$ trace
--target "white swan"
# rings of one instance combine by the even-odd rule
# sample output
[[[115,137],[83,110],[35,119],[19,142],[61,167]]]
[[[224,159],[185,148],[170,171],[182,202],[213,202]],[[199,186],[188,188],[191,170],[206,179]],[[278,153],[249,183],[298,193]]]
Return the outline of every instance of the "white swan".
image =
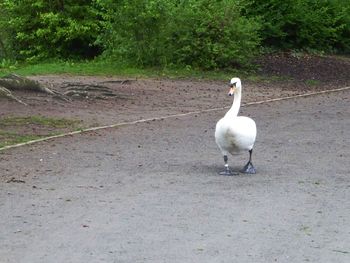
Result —
[[[249,151],[249,161],[240,172],[253,174],[257,173],[251,161],[252,153],[256,137],[256,124],[251,118],[242,116],[237,116],[240,108],[242,88],[241,81],[239,78],[232,78],[230,82],[230,90],[228,95],[230,96],[234,95],[234,98],[232,106],[222,119],[219,120],[216,125],[215,136],[215,140],[223,155],[225,164],[225,170],[219,173],[222,175],[237,175],[237,173],[231,171],[228,165],[228,153],[234,155],[244,151]]]

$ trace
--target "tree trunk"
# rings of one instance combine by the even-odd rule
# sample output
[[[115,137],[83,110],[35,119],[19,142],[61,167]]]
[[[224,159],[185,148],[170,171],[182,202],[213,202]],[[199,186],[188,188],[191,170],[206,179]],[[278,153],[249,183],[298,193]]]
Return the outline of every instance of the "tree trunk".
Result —
[[[0,37],[0,57],[1,59],[1,54],[5,59],[7,56],[7,54],[3,40],[1,39],[1,35]]]

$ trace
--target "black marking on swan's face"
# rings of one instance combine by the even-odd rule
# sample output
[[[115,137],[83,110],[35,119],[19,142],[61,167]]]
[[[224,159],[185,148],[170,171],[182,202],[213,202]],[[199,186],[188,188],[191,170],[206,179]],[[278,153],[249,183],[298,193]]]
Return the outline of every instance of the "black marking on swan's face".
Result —
[[[228,95],[230,96],[234,95],[234,94],[237,90],[238,89],[237,84],[239,81],[240,83],[240,79],[238,78],[233,78],[231,79],[229,84],[230,88]]]
[[[228,94],[229,96],[233,96],[237,88],[236,87],[236,82],[232,83],[231,81],[229,85],[230,87]]]

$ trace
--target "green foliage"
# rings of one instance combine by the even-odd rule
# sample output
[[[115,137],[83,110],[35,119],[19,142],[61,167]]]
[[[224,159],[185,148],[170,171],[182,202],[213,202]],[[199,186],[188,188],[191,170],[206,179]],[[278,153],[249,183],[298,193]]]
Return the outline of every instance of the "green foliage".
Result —
[[[170,6],[169,1],[164,1],[156,0],[152,1],[136,0],[128,1],[120,0],[116,5],[114,1],[98,1],[98,3],[105,12],[104,15],[106,31],[101,37],[99,43],[104,44],[107,56],[112,55],[121,60],[126,60],[134,64],[145,66],[156,65],[160,64],[163,53],[164,43],[166,40],[166,33],[164,29],[169,19]]]
[[[350,52],[350,1],[346,0],[287,0],[283,1],[277,0],[271,0],[267,1],[261,0],[251,0],[247,7],[246,14],[250,17],[260,17],[263,25],[261,36],[265,45],[285,49],[295,49],[325,51],[325,52],[336,51]]]
[[[113,55],[116,59],[127,61],[131,64],[142,66],[164,66],[181,65],[189,67],[208,69],[227,67],[234,64],[245,65],[256,52],[259,42],[258,31],[259,27],[254,19],[246,19],[240,15],[240,8],[237,0],[228,0],[216,1],[204,0],[196,1],[192,0],[182,1],[171,0],[165,1],[159,0],[147,1],[141,0],[125,1],[121,0],[113,9],[106,7],[110,4],[105,1],[101,4],[109,13],[105,16],[108,26],[107,34],[103,35],[100,41],[106,44],[105,49],[108,56]]]
[[[99,17],[92,0],[80,0],[76,1],[70,0],[53,0],[49,1],[41,0],[25,0],[21,1],[11,0],[3,0],[1,7],[6,10],[7,20],[7,26],[4,30],[4,25],[2,24],[2,31],[6,30],[8,40],[16,52],[16,57],[29,60],[36,60],[51,57],[91,57],[98,54],[98,48],[94,44],[100,29]]]
[[[51,59],[78,60],[93,58],[102,54],[102,58],[111,60],[115,63],[140,67],[183,68],[188,69],[217,69],[247,66],[260,50],[283,49],[306,51],[350,53],[350,0],[165,0],[20,0],[0,0],[0,69],[14,65],[16,61],[34,61]]]
[[[259,26],[255,19],[247,19],[241,15],[241,7],[238,1],[227,0],[219,1],[201,0],[203,1],[187,1],[177,7],[174,18],[170,41],[170,45],[173,57],[173,61],[186,65],[208,69],[229,67],[233,65],[246,65],[257,52],[260,40],[258,34]]]
[[[2,64],[5,59],[7,60],[10,56],[11,57],[10,53],[11,47],[10,38],[6,29],[7,27],[8,17],[8,13],[3,4],[1,0],[0,1],[0,62],[1,60]]]

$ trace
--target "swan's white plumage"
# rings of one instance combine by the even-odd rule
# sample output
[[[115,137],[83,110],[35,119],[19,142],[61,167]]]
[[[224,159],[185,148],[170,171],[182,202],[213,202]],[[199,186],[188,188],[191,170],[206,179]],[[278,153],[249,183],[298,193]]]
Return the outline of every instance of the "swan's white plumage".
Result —
[[[240,107],[241,99],[241,94],[242,90],[241,83],[240,79],[234,77],[231,81],[231,85],[236,85],[234,93],[233,91],[234,99],[231,109],[227,112],[225,116],[217,122],[215,132],[215,139],[217,144],[221,151],[224,156],[229,153],[233,155],[238,154],[243,151],[247,151],[252,150],[255,142],[256,136],[257,131],[255,122],[251,118],[242,116],[237,116]]]
[[[215,136],[216,142],[220,149],[223,155],[227,155],[229,153],[233,155],[241,152],[242,151],[248,151],[253,148],[256,136],[256,126],[254,121],[250,118],[242,116],[243,117],[229,118],[225,117],[220,120],[219,121],[216,126]]]

